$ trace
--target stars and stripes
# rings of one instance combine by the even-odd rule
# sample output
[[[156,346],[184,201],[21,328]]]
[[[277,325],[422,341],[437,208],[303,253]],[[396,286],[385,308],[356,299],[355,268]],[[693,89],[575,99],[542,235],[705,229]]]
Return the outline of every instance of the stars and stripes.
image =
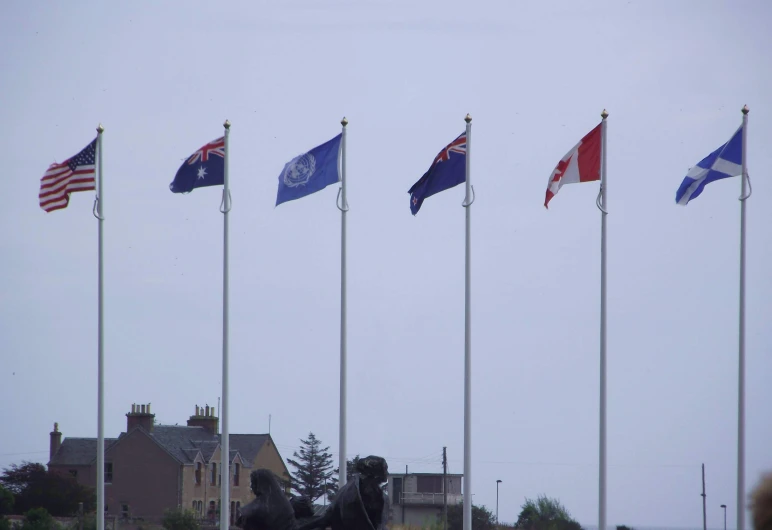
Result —
[[[69,194],[73,192],[95,190],[96,182],[95,160],[96,156],[96,138],[77,154],[61,163],[51,164],[41,179],[39,198],[40,207],[47,212],[66,208],[69,202]]]

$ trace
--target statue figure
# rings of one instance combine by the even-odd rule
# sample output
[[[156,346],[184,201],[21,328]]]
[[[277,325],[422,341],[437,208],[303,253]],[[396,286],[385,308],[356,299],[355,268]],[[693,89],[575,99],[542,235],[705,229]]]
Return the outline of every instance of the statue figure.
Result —
[[[280,485],[277,477],[268,469],[258,469],[251,472],[251,489],[256,498],[248,504],[240,507],[236,522],[237,526],[246,530],[296,530],[296,523],[293,507]]]
[[[298,530],[307,530],[331,528],[333,530],[384,530],[388,511],[388,500],[382,484],[387,481],[388,467],[385,459],[377,456],[369,456],[359,460],[356,467],[356,472],[338,492],[337,496],[323,515],[299,526]]]
[[[385,459],[375,456],[369,456],[358,461],[355,473],[339,491],[333,502],[321,516],[315,517],[311,501],[304,497],[292,497],[288,499],[277,478],[271,471],[262,468],[251,472],[251,488],[256,497],[252,502],[240,508],[235,525],[245,530],[307,530],[332,528],[330,530],[384,530],[388,511],[388,500],[384,487],[388,474],[388,467]]]

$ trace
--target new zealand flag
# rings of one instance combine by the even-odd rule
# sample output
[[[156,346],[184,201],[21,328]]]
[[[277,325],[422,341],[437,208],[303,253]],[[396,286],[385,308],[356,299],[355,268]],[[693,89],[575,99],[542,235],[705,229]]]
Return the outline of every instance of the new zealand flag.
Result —
[[[426,198],[466,181],[466,134],[463,133],[443,149],[436,157],[428,170],[410,189],[410,208],[413,215],[417,213]]]
[[[190,156],[179,168],[173,181],[170,185],[170,190],[174,193],[190,193],[194,188],[224,184],[224,168],[225,146],[224,136],[205,145]]]

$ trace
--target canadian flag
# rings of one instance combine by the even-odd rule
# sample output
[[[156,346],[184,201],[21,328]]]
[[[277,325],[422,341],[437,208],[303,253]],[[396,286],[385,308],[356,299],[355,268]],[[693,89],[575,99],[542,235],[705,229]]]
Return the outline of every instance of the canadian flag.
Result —
[[[594,181],[600,180],[601,150],[602,140],[601,123],[581,139],[560,161],[550,176],[544,204],[546,209],[549,202],[564,184]]]

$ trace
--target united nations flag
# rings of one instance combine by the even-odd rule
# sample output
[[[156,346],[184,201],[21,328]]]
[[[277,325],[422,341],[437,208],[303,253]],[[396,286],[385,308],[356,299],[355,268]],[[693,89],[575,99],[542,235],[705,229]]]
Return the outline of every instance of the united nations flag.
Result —
[[[318,191],[329,185],[340,181],[338,166],[342,134],[339,134],[329,141],[314,148],[307,152],[296,157],[286,164],[278,179],[278,188],[276,206],[284,202],[297,199]]]

